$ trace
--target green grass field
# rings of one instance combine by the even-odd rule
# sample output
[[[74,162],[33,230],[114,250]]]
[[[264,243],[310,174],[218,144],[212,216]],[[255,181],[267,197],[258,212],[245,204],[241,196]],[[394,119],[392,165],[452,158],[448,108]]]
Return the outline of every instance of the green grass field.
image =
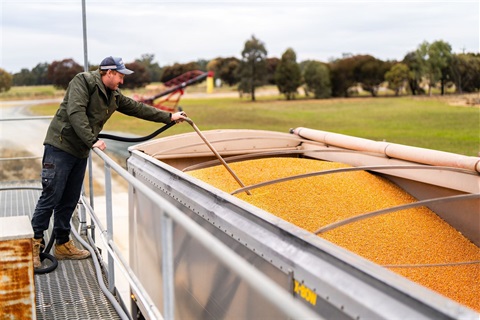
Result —
[[[301,97],[297,100],[286,101],[280,96],[258,96],[258,102],[252,102],[247,98],[241,99],[237,96],[229,98],[183,98],[180,104],[201,130],[228,128],[262,129],[285,132],[292,128],[301,126],[351,135],[376,140],[383,140],[391,142],[469,155],[477,156],[480,150],[480,108],[476,107],[453,106],[445,99],[422,97],[382,97],[372,98],[368,97],[341,99],[315,100]],[[161,125],[124,116],[117,112],[106,125],[105,130],[127,132],[142,135],[149,134]],[[33,87],[14,87],[9,91],[0,94],[0,100],[61,98],[64,91],[55,89],[51,86],[35,86]],[[53,114],[57,108],[57,104],[37,106],[33,108],[35,113],[47,115]],[[193,131],[189,124],[179,124],[162,134],[169,135]],[[203,86],[188,88],[188,92],[205,92]],[[221,92],[232,92],[232,88],[221,88]],[[132,95],[131,91],[125,91],[126,95]],[[144,88],[140,93],[146,93]]]
[[[45,85],[41,86],[16,86],[12,87],[9,91],[4,92],[0,92],[0,100],[15,100],[36,99],[53,98],[58,97],[62,97],[65,91],[61,89],[57,89],[50,85]]]
[[[314,100],[302,99],[287,101],[275,95],[275,97],[259,97],[258,101],[252,102],[246,98],[184,98],[180,104],[188,115],[201,130],[236,128],[249,129],[258,129],[288,132],[290,128],[305,127],[345,134],[370,139],[390,142],[474,156],[478,156],[480,149],[480,109],[476,107],[453,106],[440,99],[430,98],[401,97],[361,98]],[[163,125],[126,116],[116,112],[103,130],[127,132],[142,135],[148,134]],[[186,122],[176,125],[163,133],[162,136],[194,131]],[[33,111],[38,114],[53,114],[58,106],[53,105],[34,106]]]

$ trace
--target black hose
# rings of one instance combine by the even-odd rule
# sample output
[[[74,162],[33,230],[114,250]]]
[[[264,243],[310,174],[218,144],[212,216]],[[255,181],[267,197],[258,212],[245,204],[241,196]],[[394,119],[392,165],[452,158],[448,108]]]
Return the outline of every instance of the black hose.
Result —
[[[146,136],[140,137],[131,138],[118,136],[114,135],[99,133],[98,138],[110,139],[118,141],[127,142],[141,142],[146,141],[156,136],[171,127],[177,123],[173,121],[169,123],[160,128],[154,132]]]
[[[42,262],[46,259],[51,261],[52,264],[45,268],[35,268],[34,270],[34,274],[42,274],[49,273],[53,271],[57,268],[58,264],[58,260],[52,255],[48,253],[51,249],[55,240],[55,234],[56,233],[52,232],[52,235],[46,247],[40,254],[40,258]]]

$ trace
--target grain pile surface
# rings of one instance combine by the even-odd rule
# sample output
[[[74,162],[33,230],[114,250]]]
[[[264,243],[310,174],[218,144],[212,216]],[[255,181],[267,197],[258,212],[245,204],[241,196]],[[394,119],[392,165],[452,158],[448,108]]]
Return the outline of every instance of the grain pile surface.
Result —
[[[242,192],[236,196],[293,224],[312,232],[331,223],[362,214],[398,205],[416,201],[413,197],[394,184],[383,178],[364,171],[333,174],[288,181],[251,190],[251,195]],[[320,234],[325,239],[381,265],[416,264],[434,264],[480,260],[480,249],[427,208],[422,207],[400,211],[363,220]],[[480,312],[480,264],[435,267],[389,268],[393,271],[422,285]],[[238,162],[229,165],[246,186],[262,182],[289,176],[344,167],[349,165],[338,163],[296,158],[271,158]],[[222,165],[209,168],[188,172],[193,176],[229,193],[241,187]]]

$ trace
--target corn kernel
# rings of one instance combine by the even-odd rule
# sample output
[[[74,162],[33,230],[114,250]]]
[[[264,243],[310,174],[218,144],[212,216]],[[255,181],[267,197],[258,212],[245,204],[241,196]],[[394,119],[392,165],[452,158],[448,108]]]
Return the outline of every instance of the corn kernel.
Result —
[[[416,201],[412,196],[388,180],[365,171],[356,171],[320,176],[288,181],[251,190],[251,196],[241,192],[236,196],[295,225],[312,232],[328,224],[365,213]],[[355,222],[318,235],[329,241],[381,265],[416,264],[432,264],[480,260],[480,249],[425,206],[395,212]],[[392,271],[480,312],[480,264],[450,266],[391,268]],[[349,166],[345,164],[298,158],[270,158],[231,163],[230,167],[246,186],[253,184],[294,175]],[[189,174],[229,193],[241,187],[222,165],[190,172]]]

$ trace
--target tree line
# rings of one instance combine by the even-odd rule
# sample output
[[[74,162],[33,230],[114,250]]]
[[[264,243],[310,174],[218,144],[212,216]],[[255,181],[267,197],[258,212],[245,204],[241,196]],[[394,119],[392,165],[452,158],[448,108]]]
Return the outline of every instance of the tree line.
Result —
[[[450,44],[441,40],[432,43],[424,42],[419,45],[416,50],[407,53],[401,61],[384,61],[369,55],[359,55],[345,54],[340,58],[325,62],[313,60],[297,62],[296,53],[292,48],[287,48],[280,58],[269,57],[264,43],[252,35],[245,43],[240,59],[233,57],[220,57],[210,60],[200,60],[183,64],[177,63],[162,68],[154,59],[154,54],[146,54],[125,66],[135,72],[126,79],[123,87],[131,89],[143,87],[152,82],[166,82],[189,71],[197,70],[214,72],[216,78],[228,86],[236,86],[241,95],[246,94],[255,100],[255,89],[268,84],[276,85],[279,91],[287,100],[294,99],[302,87],[306,95],[319,99],[333,97],[349,97],[357,94],[358,87],[368,92],[374,97],[377,96],[381,87],[386,85],[398,95],[403,94],[421,95],[431,93],[432,88],[439,88],[442,95],[451,87],[458,93],[477,92],[480,88],[480,55],[472,53],[453,54]],[[45,85],[51,84],[58,88],[66,88],[70,80],[78,73],[84,71],[83,67],[72,59],[37,64],[32,70],[24,69],[12,75],[0,68],[0,92],[9,90],[11,86]],[[89,70],[96,70],[99,65],[91,65]]]

